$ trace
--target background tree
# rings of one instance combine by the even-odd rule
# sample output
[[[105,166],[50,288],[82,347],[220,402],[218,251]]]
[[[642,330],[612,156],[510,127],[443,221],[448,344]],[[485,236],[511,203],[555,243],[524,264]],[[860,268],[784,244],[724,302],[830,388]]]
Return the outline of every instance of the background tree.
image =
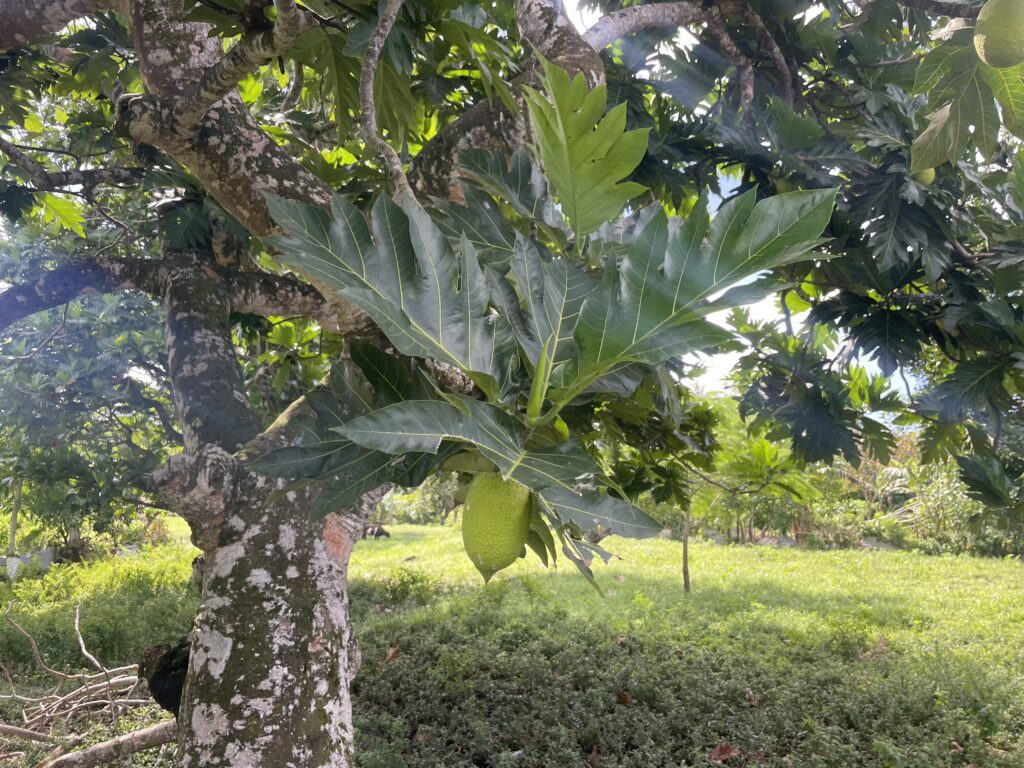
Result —
[[[4,212],[51,229],[40,245],[55,256],[0,294],[2,328],[88,292],[140,291],[158,299],[164,313],[167,372],[185,449],[148,478],[148,490],[188,520],[207,559],[179,728],[182,765],[351,765],[349,682],[359,663],[347,616],[346,561],[383,482],[414,483],[458,454],[483,457],[534,490],[541,526],[586,570],[586,545],[575,535],[603,519],[613,531],[640,535],[657,530],[567,431],[575,409],[589,409],[592,395],[629,394],[654,369],[686,352],[727,346],[733,338],[705,316],[783,289],[791,312],[809,312],[801,335],[739,328],[739,339],[757,347],[743,409],[806,461],[884,448],[892,438],[873,412],[889,408],[921,422],[931,451],[998,447],[963,417],[1003,409],[1017,386],[1019,237],[1024,183],[1011,133],[1019,130],[1021,71],[981,63],[963,23],[979,6],[916,0],[874,3],[677,2],[612,8],[582,36],[557,9],[537,0],[484,6],[275,0],[273,10],[239,0],[184,2],[74,0],[48,5],[1,1]],[[308,319],[344,337],[352,363],[272,421],[281,402],[264,397],[254,410],[231,330],[239,315]],[[884,396],[848,363],[856,355],[875,358],[886,375],[912,360],[926,343],[937,346],[955,367],[933,390],[908,403]],[[828,326],[842,331],[832,351],[814,341]],[[412,419],[430,426],[417,440]]]

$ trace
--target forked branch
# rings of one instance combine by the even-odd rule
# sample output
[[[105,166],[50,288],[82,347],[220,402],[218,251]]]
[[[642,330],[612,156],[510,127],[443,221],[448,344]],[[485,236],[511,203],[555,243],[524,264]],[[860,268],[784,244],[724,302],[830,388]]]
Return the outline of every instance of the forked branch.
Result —
[[[50,171],[16,145],[0,137],[0,151],[6,154],[12,164],[18,168],[35,189],[42,191],[57,190],[72,186],[80,186],[87,189],[100,185],[125,185],[136,184],[141,180],[144,170],[140,168],[126,167],[101,168],[63,171]]]
[[[173,108],[174,123],[178,132],[187,133],[195,127],[212,106],[229,94],[243,78],[260,66],[285,53],[293,44],[305,28],[305,17],[293,0],[273,0],[277,15],[271,30],[247,33],[216,64],[205,71],[199,81],[177,99]]]

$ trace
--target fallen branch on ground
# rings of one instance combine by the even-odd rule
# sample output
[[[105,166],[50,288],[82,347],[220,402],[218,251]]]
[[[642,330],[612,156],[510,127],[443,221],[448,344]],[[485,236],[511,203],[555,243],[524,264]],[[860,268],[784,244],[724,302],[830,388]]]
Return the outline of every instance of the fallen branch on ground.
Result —
[[[88,648],[80,629],[80,613],[76,607],[74,629],[82,654],[98,672],[94,673],[72,673],[55,669],[46,663],[34,638],[8,614],[5,618],[29,643],[37,666],[45,675],[58,681],[50,692],[35,696],[19,693],[12,676],[5,666],[0,667],[10,686],[10,693],[0,695],[0,699],[17,703],[21,710],[22,723],[18,725],[0,724],[0,736],[9,742],[46,744],[54,747],[42,765],[46,768],[86,768],[111,762],[174,741],[177,731],[176,721],[170,720],[140,730],[119,734],[119,716],[128,710],[153,703],[148,697],[135,695],[140,683],[137,664],[108,669]],[[81,720],[98,718],[106,719],[115,732],[115,738],[79,751],[72,751],[81,744],[81,737],[72,730]],[[0,762],[25,754],[0,748]]]

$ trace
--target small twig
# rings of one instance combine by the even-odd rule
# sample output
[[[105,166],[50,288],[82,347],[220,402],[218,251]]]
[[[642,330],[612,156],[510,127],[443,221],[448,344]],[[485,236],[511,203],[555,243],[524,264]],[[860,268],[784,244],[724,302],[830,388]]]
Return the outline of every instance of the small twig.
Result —
[[[374,150],[382,159],[389,180],[399,194],[414,199],[414,193],[405,174],[401,161],[397,153],[381,135],[378,124],[374,94],[374,83],[384,45],[393,27],[404,0],[389,0],[369,40],[364,56],[364,62],[360,77],[359,90],[362,114],[362,134],[367,146]]]
[[[12,361],[27,361],[32,359],[48,345],[66,326],[67,316],[70,302],[64,305],[62,317],[60,324],[44,338],[42,342],[31,352],[26,355],[20,356],[6,357],[2,359]]]

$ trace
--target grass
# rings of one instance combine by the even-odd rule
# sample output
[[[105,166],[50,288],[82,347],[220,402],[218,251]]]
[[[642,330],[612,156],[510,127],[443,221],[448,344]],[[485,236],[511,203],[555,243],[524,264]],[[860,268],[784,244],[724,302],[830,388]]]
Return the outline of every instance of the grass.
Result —
[[[485,589],[459,548],[457,530],[394,527],[392,540],[369,543],[357,550],[352,570],[366,661],[357,686],[365,766],[433,765],[708,766],[714,749],[724,742],[741,752],[728,765],[819,766],[1024,766],[1024,581],[1020,562],[861,551],[814,552],[698,544],[691,549],[696,592],[682,594],[678,542],[609,540],[608,547],[623,558],[599,570],[603,598],[565,565],[545,572],[532,560],[522,561]],[[404,585],[422,580],[425,595],[446,595],[420,607],[386,611],[396,572]],[[369,586],[381,600],[376,612],[365,613]],[[386,662],[392,648],[401,649],[397,660]]]
[[[505,766],[608,768],[716,765],[711,759],[733,753],[727,766],[918,768],[1021,768],[1024,764],[1024,579],[1020,562],[868,551],[814,552],[698,544],[692,547],[695,593],[682,594],[678,542],[609,540],[608,547],[623,558],[598,568],[602,597],[564,563],[545,571],[531,555],[485,586],[461,550],[457,528],[393,526],[391,539],[360,543],[351,566],[352,605],[365,659],[354,689],[361,768]],[[117,559],[70,568],[24,587],[17,612],[42,635],[44,649],[55,663],[76,663],[77,651],[58,640],[75,602],[82,602],[85,639],[111,662],[132,660],[135,647],[174,636],[185,629],[193,602],[184,599],[192,551],[182,544],[154,548],[146,557]],[[0,656],[15,652],[19,641],[0,628]],[[87,623],[91,611],[101,612],[102,622]]]

